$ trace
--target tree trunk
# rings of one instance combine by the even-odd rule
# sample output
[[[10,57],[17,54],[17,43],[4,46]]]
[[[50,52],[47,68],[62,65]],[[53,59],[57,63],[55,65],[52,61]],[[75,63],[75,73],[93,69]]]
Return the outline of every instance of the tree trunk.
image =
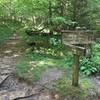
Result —
[[[60,7],[61,13],[60,14],[63,18],[64,16],[64,5],[65,7],[64,2],[63,0],[60,0]]]
[[[49,14],[50,24],[49,22],[50,26],[50,34],[53,34],[52,24],[53,26],[52,17],[52,5],[51,0],[49,0]]]

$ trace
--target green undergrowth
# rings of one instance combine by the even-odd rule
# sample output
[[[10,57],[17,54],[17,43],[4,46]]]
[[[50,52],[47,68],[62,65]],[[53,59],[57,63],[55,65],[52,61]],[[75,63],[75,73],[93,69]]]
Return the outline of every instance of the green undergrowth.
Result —
[[[0,44],[1,44],[7,41],[10,36],[11,36],[11,31],[12,33],[11,29],[10,29],[5,25],[0,25]]]
[[[95,65],[97,69],[97,72],[100,73],[100,38],[97,42],[93,43],[92,48],[92,58],[91,56],[92,61]]]
[[[12,20],[0,20],[0,45],[7,42],[7,41],[12,34],[22,26],[20,22]]]
[[[72,63],[70,59],[72,58],[71,57],[69,53],[66,57],[63,57],[59,58],[59,57],[48,54],[42,54],[35,52],[31,53],[33,52],[29,53],[30,52],[26,53],[27,54],[23,56],[18,62],[16,66],[16,68],[18,76],[27,80],[35,81],[39,80],[42,73],[44,71],[49,68],[53,68],[55,67],[60,69],[64,71],[68,69],[68,67],[69,69]],[[70,63],[69,61],[70,60]]]
[[[57,94],[59,96],[60,100],[64,100],[66,98],[69,100],[87,100],[87,98],[89,94],[89,90],[92,90],[90,91],[95,92],[95,87],[91,82],[89,79],[84,77],[85,78],[80,79],[80,82],[79,87],[76,87],[72,86],[71,82],[72,84],[72,82],[70,78],[66,77],[62,77],[56,81],[55,82],[53,85],[53,87],[55,94]]]

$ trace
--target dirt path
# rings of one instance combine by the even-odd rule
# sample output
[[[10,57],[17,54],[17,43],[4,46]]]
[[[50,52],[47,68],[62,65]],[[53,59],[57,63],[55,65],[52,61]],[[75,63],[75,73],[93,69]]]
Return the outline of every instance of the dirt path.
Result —
[[[61,76],[61,72],[56,69],[49,69],[44,73],[39,82],[37,82],[35,86],[31,85],[29,85],[25,82],[20,80],[19,79],[16,75],[16,71],[15,68],[17,60],[23,53],[25,50],[24,46],[21,44],[20,37],[16,36],[16,34],[15,33],[8,42],[4,46],[0,48],[0,100],[55,100],[51,97],[49,89],[46,89],[46,85],[48,86],[52,86],[50,85],[52,81],[57,79]]]
[[[99,76],[95,76],[91,78],[92,81],[95,86],[97,91],[99,95],[100,98],[100,76],[98,75]]]

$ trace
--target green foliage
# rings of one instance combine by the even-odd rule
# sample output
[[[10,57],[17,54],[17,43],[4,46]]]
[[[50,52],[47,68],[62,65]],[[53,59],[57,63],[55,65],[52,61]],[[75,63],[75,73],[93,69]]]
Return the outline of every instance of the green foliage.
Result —
[[[56,17],[52,19],[53,23],[57,26],[57,25],[61,25],[66,24],[66,19],[62,17]]]
[[[50,38],[49,43],[50,41],[50,45],[51,44],[54,46],[60,46],[61,42],[61,40],[59,39],[54,38]]]
[[[99,73],[100,71],[100,41],[97,42],[92,45],[92,61],[95,65]]]
[[[99,29],[100,25],[100,20],[99,19],[100,15],[100,11],[99,13],[100,9],[100,5],[99,7],[100,3],[100,1],[98,0],[88,0],[89,2],[88,7],[89,5],[90,11],[91,17],[90,15],[91,19],[90,24],[91,24],[91,28],[99,32],[100,32],[100,27]]]
[[[56,31],[57,28],[61,28],[66,25],[67,22],[65,18],[64,17],[60,17],[56,16],[58,17],[53,17],[52,20],[53,26],[52,26]]]
[[[1,44],[7,41],[8,39],[11,35],[11,28],[10,30],[7,26],[3,25],[1,26],[0,27],[0,44]]]
[[[99,17],[99,8],[100,10],[99,4],[100,4],[99,0],[92,1],[90,0],[82,0],[84,1],[78,0],[77,1],[71,0],[52,0],[51,3],[51,8],[49,9],[50,3],[49,5],[49,0],[1,0],[0,3],[0,17],[8,17],[17,19],[22,21],[25,25],[29,27],[29,26],[40,29],[44,27],[46,27],[46,30],[55,28],[59,26],[60,27],[66,26],[67,21],[70,20],[78,23],[78,26],[85,26],[89,28],[90,28],[91,25],[91,28],[97,29],[99,28],[97,24],[96,26],[96,21]],[[50,22],[48,26],[48,23],[45,22],[52,21],[52,25],[50,27]],[[50,10],[51,9],[51,18],[50,15]]]
[[[7,41],[9,38],[13,33],[14,32],[18,31],[18,28],[19,30],[22,26],[23,25],[19,22],[14,20],[6,19],[0,19],[1,24],[0,25],[0,44],[1,44]]]
[[[81,71],[86,74],[89,75],[94,74],[98,72],[99,74],[100,70],[100,44],[99,39],[97,42],[93,43],[91,49],[92,49],[91,58],[85,58],[80,61],[81,65],[80,64],[81,68]]]
[[[80,68],[83,73],[87,75],[89,75],[93,74],[97,72],[97,68],[95,66],[94,62],[92,62],[89,58],[85,58],[81,60],[80,59],[81,66],[80,64],[81,68]]]

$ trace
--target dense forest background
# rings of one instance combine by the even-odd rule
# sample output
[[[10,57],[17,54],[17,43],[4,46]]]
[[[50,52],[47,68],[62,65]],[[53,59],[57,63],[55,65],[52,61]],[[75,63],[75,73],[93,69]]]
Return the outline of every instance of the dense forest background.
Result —
[[[99,32],[99,20],[100,14],[99,12],[100,8],[100,4],[99,0],[92,0],[94,1],[88,0],[27,0],[0,0],[0,17],[1,21],[7,19],[11,20],[12,19],[16,20],[22,23],[24,23],[25,26],[29,28],[29,27],[35,30],[41,30],[48,29],[52,31],[52,30],[69,29],[74,28],[74,26],[81,27],[88,29],[92,29],[93,30],[97,29]]]

